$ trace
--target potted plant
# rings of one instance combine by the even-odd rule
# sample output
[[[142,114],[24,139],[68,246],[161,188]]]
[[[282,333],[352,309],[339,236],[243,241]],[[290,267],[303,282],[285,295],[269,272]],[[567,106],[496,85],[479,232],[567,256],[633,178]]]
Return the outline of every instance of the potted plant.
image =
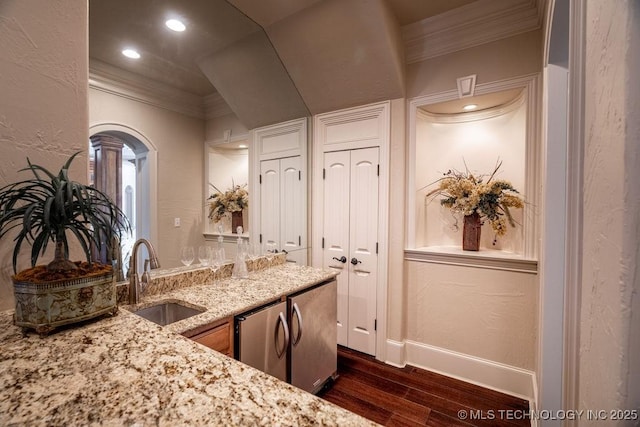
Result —
[[[248,206],[249,197],[246,188],[246,184],[242,185],[236,185],[232,183],[232,187],[227,190],[223,193],[211,184],[211,186],[217,191],[209,197],[209,219],[214,222],[218,222],[227,214],[231,214],[232,224],[232,232],[235,233],[238,226],[242,226],[243,222],[242,215],[243,210]]]
[[[123,213],[106,194],[92,187],[70,180],[67,170],[78,152],[68,159],[56,175],[41,166],[33,164],[27,159],[28,167],[20,170],[30,172],[33,177],[0,188],[0,240],[15,234],[13,256],[15,306],[14,323],[25,328],[35,329],[39,334],[47,334],[56,327],[96,317],[106,313],[116,314],[117,308],[115,284],[112,266],[95,262],[91,258],[92,250],[106,246],[109,250],[122,232],[130,232],[131,227]],[[31,268],[17,272],[17,260],[24,243],[31,244]],[[68,234],[73,236],[80,244],[86,258],[84,262],[70,260]],[[44,255],[51,241],[55,246],[54,259],[47,265],[36,265],[37,260]]]

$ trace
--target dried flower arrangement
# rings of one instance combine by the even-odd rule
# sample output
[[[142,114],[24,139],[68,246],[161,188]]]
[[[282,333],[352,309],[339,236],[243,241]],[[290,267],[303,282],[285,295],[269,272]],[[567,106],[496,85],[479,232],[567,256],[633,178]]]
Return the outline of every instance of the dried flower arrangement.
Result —
[[[219,222],[226,213],[240,212],[247,207],[249,202],[248,193],[246,188],[247,184],[241,185],[235,185],[232,180],[232,187],[222,193],[219,189],[212,185],[216,192],[209,197],[209,212],[208,217],[212,222]]]
[[[494,178],[503,162],[499,161],[491,174],[485,181],[486,175],[473,175],[465,165],[465,172],[454,170],[447,171],[442,178],[430,185],[438,183],[438,188],[431,191],[426,195],[427,200],[431,200],[437,196],[443,197],[440,201],[441,205],[449,208],[454,212],[467,216],[477,213],[482,220],[487,219],[497,236],[503,236],[507,230],[507,223],[513,227],[516,225],[509,208],[523,208],[524,202],[522,197],[509,181]]]

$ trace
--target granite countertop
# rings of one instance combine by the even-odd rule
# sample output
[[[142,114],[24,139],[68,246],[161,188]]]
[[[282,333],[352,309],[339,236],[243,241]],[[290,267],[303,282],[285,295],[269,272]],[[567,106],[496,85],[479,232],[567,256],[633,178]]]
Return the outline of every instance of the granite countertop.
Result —
[[[0,425],[162,425],[282,425],[293,426],[316,425],[374,425],[376,424],[183,337],[180,333],[242,311],[331,278],[333,273],[311,268],[286,265],[264,271],[252,272],[248,280],[222,279],[209,284],[176,289],[160,294],[144,297],[141,306],[165,299],[175,299],[206,308],[207,312],[162,328],[122,308],[117,315],[59,331],[43,339],[33,333],[23,335],[22,330],[12,324],[12,311],[0,313]]]
[[[268,269],[252,271],[247,279],[233,279],[229,277],[209,284],[184,287],[184,284],[177,284],[175,289],[166,291],[162,293],[143,297],[141,303],[133,306],[125,305],[125,309],[132,311],[156,304],[160,301],[172,301],[187,302],[186,306],[207,310],[203,313],[166,326],[168,330],[178,333],[183,333],[197,327],[209,324],[229,316],[236,315],[271,302],[283,296],[297,292],[309,287],[332,279],[336,276],[335,272],[287,263]]]

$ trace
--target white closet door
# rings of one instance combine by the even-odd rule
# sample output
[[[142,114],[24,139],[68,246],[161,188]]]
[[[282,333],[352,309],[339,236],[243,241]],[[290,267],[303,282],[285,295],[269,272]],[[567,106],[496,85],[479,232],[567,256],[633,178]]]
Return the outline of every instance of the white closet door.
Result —
[[[302,243],[303,229],[306,223],[306,212],[303,208],[304,204],[303,198],[305,189],[303,185],[301,174],[301,156],[285,158],[280,160],[280,196],[281,200],[280,207],[280,243],[279,250],[294,251],[302,248]]]
[[[348,346],[348,311],[349,289],[349,264],[339,261],[343,256],[346,261],[349,257],[349,227],[350,159],[350,151],[324,153],[324,162],[323,219],[323,243],[324,247],[323,256],[323,267],[336,270],[340,273],[337,277],[337,323],[338,329],[337,340],[340,345]]]
[[[376,316],[376,300],[378,259],[377,252],[378,234],[378,173],[378,147],[351,151],[350,172],[350,204],[349,245],[350,249],[349,262],[349,333],[348,340],[350,348],[369,354],[375,354],[376,336],[375,324]]]
[[[260,161],[261,172],[261,191],[260,196],[261,210],[260,227],[263,244],[280,244],[280,163],[278,159],[274,160]]]

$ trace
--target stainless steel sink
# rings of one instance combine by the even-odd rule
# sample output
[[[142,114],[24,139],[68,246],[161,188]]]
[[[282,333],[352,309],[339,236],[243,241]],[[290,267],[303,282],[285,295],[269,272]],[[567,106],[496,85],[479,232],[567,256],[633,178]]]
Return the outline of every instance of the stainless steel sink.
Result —
[[[164,326],[199,314],[205,311],[205,310],[194,308],[175,302],[164,302],[159,304],[133,311],[133,313],[159,325]]]

